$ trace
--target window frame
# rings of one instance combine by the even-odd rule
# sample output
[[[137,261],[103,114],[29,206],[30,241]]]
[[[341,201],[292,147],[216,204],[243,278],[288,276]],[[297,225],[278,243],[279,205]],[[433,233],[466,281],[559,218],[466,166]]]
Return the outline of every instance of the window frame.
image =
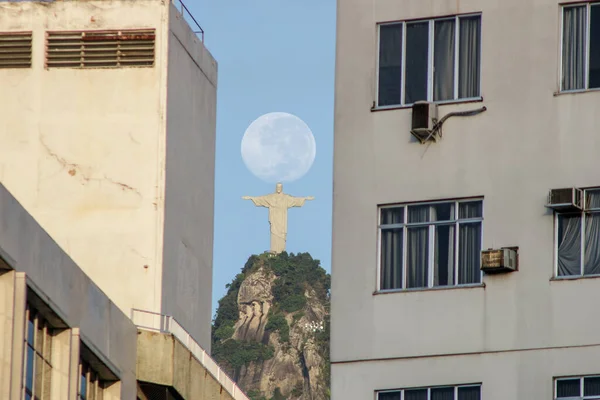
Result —
[[[585,219],[586,214],[600,214],[600,208],[595,208],[591,210],[587,210],[586,200],[587,202],[586,193],[588,191],[596,191],[600,190],[600,187],[588,187],[586,188],[582,188],[582,197],[583,210],[579,211],[562,212],[554,211],[554,242],[553,246],[554,258],[554,279],[563,280],[567,280],[589,278],[600,277],[600,274],[585,274]],[[579,267],[580,274],[576,275],[559,275],[558,266],[558,251],[559,243],[558,230],[559,216],[561,215],[578,215],[581,221],[580,228],[580,269]]]
[[[428,22],[428,60],[427,83],[427,101],[434,102],[440,105],[448,104],[473,102],[482,100],[483,44],[483,12],[470,12],[472,13],[457,14],[445,16],[396,21],[382,22],[376,24],[376,65],[375,74],[376,78],[375,87],[375,110],[381,110],[403,108],[410,108],[414,103],[406,103],[405,99],[406,65],[406,40],[407,24]],[[402,54],[400,99],[400,103],[391,105],[379,105],[379,88],[380,58],[381,42],[380,38],[381,26],[402,25]],[[454,83],[454,99],[435,101],[433,99],[434,87],[433,83],[434,77],[434,57],[435,21],[442,21],[445,20],[455,20]],[[480,56],[479,69],[479,96],[466,98],[459,98],[459,76],[458,71],[460,67],[459,60],[460,42],[459,38],[460,32],[460,18],[466,18],[480,16],[480,26],[479,51]]]
[[[100,375],[85,359],[81,358],[79,362],[78,369],[77,399],[78,400],[103,400],[103,393],[104,385]],[[82,396],[82,377],[85,372],[86,388],[86,392],[85,396]]]
[[[474,387],[478,387],[480,390],[480,399],[482,393],[481,389],[482,387],[482,383],[474,383],[470,384],[466,384],[444,385],[433,386],[419,387],[409,387],[398,389],[375,390],[375,400],[379,400],[379,393],[395,393],[400,392],[400,399],[403,400],[405,399],[405,391],[418,390],[427,390],[427,398],[430,399],[431,397],[431,390],[433,389],[454,388],[454,400],[458,400],[458,388]]]
[[[584,396],[584,378],[600,378],[600,375],[577,375],[575,376],[568,376],[556,377],[554,378],[553,393],[553,400],[595,400],[600,399],[600,395]],[[580,381],[580,397],[557,397],[557,389],[558,381],[563,380],[573,380],[578,378]]]
[[[458,251],[459,247],[460,223],[466,224],[481,223],[481,235],[480,242],[483,249],[483,227],[485,208],[483,195],[478,197],[462,198],[417,202],[413,202],[379,205],[377,213],[377,262],[376,285],[376,293],[388,293],[429,290],[445,290],[483,286],[483,271],[480,270],[480,283],[458,284],[459,266]],[[456,227],[454,234],[454,248],[453,285],[434,286],[434,259],[431,254],[435,251],[431,245],[428,251],[428,267],[427,287],[407,288],[407,233],[408,227],[424,226],[428,227],[428,245],[430,245],[435,234],[432,234],[436,226],[451,224]],[[382,250],[382,234],[381,211],[385,209],[403,207],[404,222],[399,224],[387,224],[385,228],[390,229],[402,228],[403,232],[402,243],[402,288],[382,289],[381,284],[382,262],[381,256]],[[454,203],[454,219],[450,221],[439,221],[415,223],[408,223],[408,206],[421,206]],[[459,219],[459,207],[461,203],[467,203],[481,201],[481,217]]]
[[[596,6],[600,7],[600,1],[591,0],[572,3],[560,4],[560,30],[559,53],[559,60],[558,93],[562,93],[566,94],[573,93],[578,93],[590,91],[599,91],[600,87],[594,88],[589,87],[590,58],[591,14],[591,7]],[[581,7],[582,5],[586,8],[586,18],[585,50],[584,73],[584,88],[578,89],[564,89],[563,84],[564,38],[564,13],[566,8],[572,8]]]
[[[50,396],[52,372],[53,368],[52,359],[52,346],[53,328],[40,312],[28,303],[25,312],[25,322],[24,341],[23,358],[22,379],[21,398],[26,399],[47,400]],[[42,381],[41,397],[36,396],[36,391],[37,360],[38,356],[41,358],[42,366]],[[28,354],[31,349],[33,352],[32,382],[31,390],[27,387],[28,373]],[[42,351],[38,351],[36,344],[39,335],[38,328],[42,324]],[[30,320],[33,324],[33,348],[29,342],[29,324]],[[50,350],[47,350],[47,341],[50,337]],[[46,379],[46,373],[50,373],[50,377]],[[45,387],[46,382],[50,387]],[[46,368],[46,363],[49,368]]]

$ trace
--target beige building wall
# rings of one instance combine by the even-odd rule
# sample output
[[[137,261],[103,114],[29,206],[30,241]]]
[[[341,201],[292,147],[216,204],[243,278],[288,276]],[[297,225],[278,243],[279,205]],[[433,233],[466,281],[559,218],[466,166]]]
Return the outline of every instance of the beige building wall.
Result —
[[[552,212],[544,207],[549,188],[600,186],[600,176],[595,167],[600,149],[598,135],[600,92],[554,95],[559,89],[560,37],[560,2],[556,0],[475,0],[405,1],[338,0],[336,82],[332,283],[332,399],[373,399],[374,390],[482,382],[483,399],[551,399],[554,376],[600,374],[596,361],[600,343],[597,319],[591,318],[600,299],[598,279],[554,280],[554,220]],[[371,112],[377,88],[377,23],[470,13],[482,12],[482,102],[439,106],[439,115],[487,106],[487,112],[474,117],[448,119],[442,141],[422,146],[410,137],[411,108]],[[378,204],[460,198],[474,196],[484,196],[483,249],[519,245],[520,271],[508,274],[484,275],[481,287],[377,294]]]
[[[167,81],[167,120],[165,212],[164,232],[163,285],[162,307],[163,313],[175,316],[187,330],[196,334],[196,338],[206,350],[210,352],[211,334],[210,328],[212,317],[211,313],[214,193],[216,111],[217,67],[214,59],[187,25],[175,7],[171,6],[170,13],[169,50],[169,63]]]
[[[0,126],[0,180],[73,259],[126,314],[133,308],[173,314],[205,347],[209,348],[212,269],[212,228],[216,77],[216,62],[169,3],[152,0],[135,1],[94,0],[88,1],[1,3],[0,8],[0,32],[33,31],[33,66],[29,69],[0,69],[2,122]],[[67,68],[44,68],[44,43],[46,31],[67,30],[135,29],[156,28],[154,67],[81,69]],[[175,80],[178,72],[197,79],[188,87]],[[206,85],[198,75],[212,76],[212,85]],[[193,171],[199,171],[193,181],[188,181]]]
[[[4,260],[0,269],[0,315],[2,319],[0,349],[0,399],[19,398],[22,386],[26,302],[33,303],[55,329],[51,357],[53,367],[51,379],[53,398],[75,400],[77,394],[80,342],[85,343],[118,381],[105,391],[106,400],[136,399],[136,356],[137,330],[128,316],[123,313],[53,240],[5,188],[0,184],[0,257]]]

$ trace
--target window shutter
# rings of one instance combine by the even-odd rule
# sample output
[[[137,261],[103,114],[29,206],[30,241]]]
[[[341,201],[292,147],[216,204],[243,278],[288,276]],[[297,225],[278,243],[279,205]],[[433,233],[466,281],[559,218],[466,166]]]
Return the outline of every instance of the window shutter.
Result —
[[[19,33],[0,33],[0,68],[4,69],[9,68],[31,68],[32,59],[32,32],[21,32]]]
[[[65,67],[72,68],[121,67],[150,67],[154,65],[155,49],[155,30],[117,31],[92,31],[48,32],[47,37],[46,60],[46,67],[51,68]]]

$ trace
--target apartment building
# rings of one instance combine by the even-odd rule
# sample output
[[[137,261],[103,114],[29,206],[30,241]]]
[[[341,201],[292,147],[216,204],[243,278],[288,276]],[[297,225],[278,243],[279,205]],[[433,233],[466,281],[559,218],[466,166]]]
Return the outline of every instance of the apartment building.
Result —
[[[185,9],[178,3],[159,1],[92,0],[88,1],[33,1],[0,3],[0,108],[3,112],[0,127],[0,180],[57,242],[126,315],[130,315],[133,308],[174,315],[208,351],[210,344],[217,63],[203,44],[199,28],[190,26]]]
[[[595,306],[600,300],[600,202],[600,176],[595,167],[600,146],[597,130],[600,118],[600,2],[541,0],[400,0],[338,0],[334,166],[331,363],[332,367],[332,399],[422,400],[579,399],[600,398],[600,343]]]

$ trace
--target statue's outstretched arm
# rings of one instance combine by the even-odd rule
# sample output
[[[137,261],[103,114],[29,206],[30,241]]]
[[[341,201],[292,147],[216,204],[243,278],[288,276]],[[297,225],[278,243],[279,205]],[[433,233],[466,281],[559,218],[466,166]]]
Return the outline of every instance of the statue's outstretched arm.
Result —
[[[242,199],[245,200],[252,200],[255,206],[264,207],[269,207],[269,205],[270,205],[266,196],[252,197],[254,196],[243,196]]]

